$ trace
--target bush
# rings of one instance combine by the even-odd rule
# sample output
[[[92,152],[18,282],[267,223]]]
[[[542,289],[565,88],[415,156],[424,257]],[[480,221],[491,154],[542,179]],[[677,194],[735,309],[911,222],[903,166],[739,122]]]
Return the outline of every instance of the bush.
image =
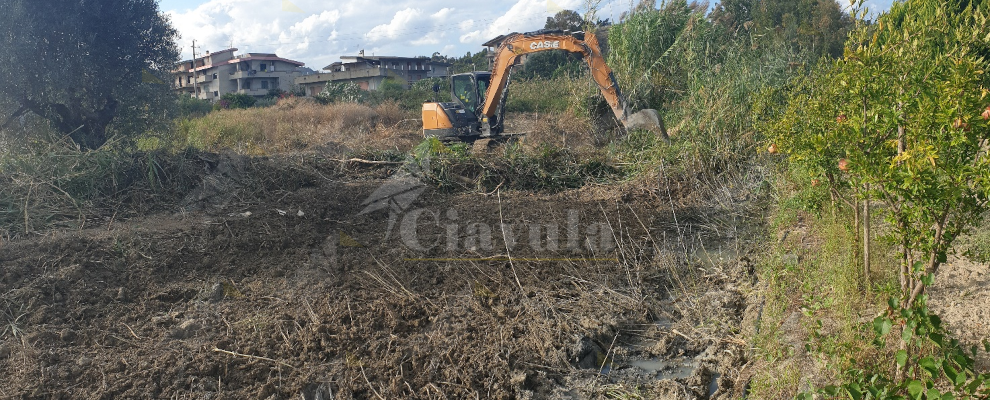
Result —
[[[246,94],[232,93],[223,94],[220,99],[214,106],[214,110],[225,109],[243,109],[252,107],[257,101],[254,97]]]
[[[178,95],[177,100],[179,111],[179,118],[194,118],[204,116],[213,110],[213,105],[210,101],[199,99],[185,95]]]
[[[318,102],[325,105],[335,103],[358,103],[363,101],[367,93],[353,82],[328,82],[322,91],[313,98]]]

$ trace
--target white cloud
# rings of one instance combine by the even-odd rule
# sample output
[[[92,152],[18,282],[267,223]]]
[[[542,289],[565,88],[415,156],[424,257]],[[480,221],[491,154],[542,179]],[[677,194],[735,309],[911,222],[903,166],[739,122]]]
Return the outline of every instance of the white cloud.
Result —
[[[542,28],[547,17],[552,15],[545,0],[508,0],[477,2],[441,0],[379,0],[370,3],[366,0],[292,0],[293,4],[310,13],[283,12],[280,0],[198,0],[200,4],[190,9],[188,0],[163,0],[161,4],[182,36],[179,42],[185,59],[191,58],[192,40],[196,40],[197,54],[225,49],[231,42],[240,52],[275,52],[281,56],[305,62],[309,67],[318,68],[336,61],[343,55],[354,55],[363,48],[368,54],[407,56],[430,55],[438,51],[444,54],[459,56],[469,51],[473,53],[483,49],[480,44],[500,34],[531,31]],[[581,11],[584,0],[553,0],[561,8]],[[614,0],[605,8],[616,16],[628,8],[624,1]],[[891,0],[867,0],[871,4],[887,9]]]
[[[460,36],[459,40],[461,44],[473,43],[479,41],[482,36],[482,31],[476,30],[477,31],[472,31]]]
[[[437,19],[438,20],[445,21],[455,9],[451,8],[444,8],[431,15],[431,18]]]
[[[366,37],[373,42],[388,39],[398,39],[400,35],[404,35],[418,27],[421,27],[424,21],[420,18],[424,12],[418,9],[407,8],[396,12],[390,23],[376,26],[367,33]]]
[[[334,25],[340,18],[340,13],[337,9],[330,11],[324,11],[321,13],[312,15],[297,23],[290,27],[290,31],[296,34],[304,35],[312,33],[318,28]]]

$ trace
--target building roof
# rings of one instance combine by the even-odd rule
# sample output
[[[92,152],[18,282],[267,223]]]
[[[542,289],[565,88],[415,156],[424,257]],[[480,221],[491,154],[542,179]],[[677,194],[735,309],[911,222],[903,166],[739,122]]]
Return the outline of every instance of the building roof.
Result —
[[[205,57],[224,53],[237,51],[239,49],[235,48],[230,48],[219,51],[211,52],[207,51],[205,52],[205,56],[199,58],[205,58]]]
[[[370,56],[358,55],[356,56],[341,56],[340,58],[343,60],[348,60],[352,59],[354,60],[361,59],[377,61],[384,60],[416,60],[420,61],[425,60],[429,61],[429,58],[425,56],[404,57],[400,56]]]
[[[195,60],[201,60],[211,56],[228,52],[233,52],[239,50],[236,48],[229,48],[227,49],[215,52],[211,52],[207,51],[203,56],[195,58],[197,59]],[[194,61],[191,59],[186,59],[188,60],[183,60],[179,62],[181,63],[188,63]]]
[[[513,34],[511,33],[509,34],[503,35],[499,35],[496,37],[489,40],[482,44],[482,46],[489,47],[498,47],[501,43],[507,36]]]
[[[325,70],[330,70],[335,66],[342,65],[346,63],[368,62],[377,63],[384,61],[408,61],[427,62],[436,65],[443,65],[448,66],[452,64],[439,61],[433,61],[431,58],[424,56],[406,57],[396,56],[341,56],[341,61],[334,62],[322,68]]]
[[[230,60],[230,62],[238,62],[255,60],[270,61],[280,61],[296,65],[297,66],[304,66],[305,63],[280,57],[274,54],[268,53],[247,53],[239,56]]]

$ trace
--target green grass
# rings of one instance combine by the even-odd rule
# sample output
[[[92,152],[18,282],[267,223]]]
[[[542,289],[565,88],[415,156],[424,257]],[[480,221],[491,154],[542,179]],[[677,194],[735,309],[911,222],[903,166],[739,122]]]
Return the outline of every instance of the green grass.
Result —
[[[754,379],[751,397],[761,399],[789,398],[798,394],[800,378],[812,374],[809,378],[812,384],[828,384],[851,366],[850,359],[873,356],[870,344],[861,331],[863,318],[872,319],[896,290],[897,259],[891,246],[876,237],[872,243],[872,269],[869,284],[864,280],[850,209],[829,204],[821,205],[812,200],[821,200],[799,172],[786,171],[777,183],[778,203],[772,214],[771,243],[767,248],[758,273],[765,286],[765,302],[759,332],[753,339],[762,366]],[[799,324],[786,323],[796,314]],[[799,350],[807,351],[806,356],[798,357]],[[873,226],[882,224],[878,219]]]

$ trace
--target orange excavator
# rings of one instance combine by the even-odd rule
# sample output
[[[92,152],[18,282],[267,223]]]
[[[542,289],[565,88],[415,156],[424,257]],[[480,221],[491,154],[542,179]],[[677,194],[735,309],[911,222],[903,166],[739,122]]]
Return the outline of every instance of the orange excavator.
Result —
[[[569,32],[557,30],[543,30],[529,33],[514,33],[506,36],[496,50],[492,72],[481,71],[452,75],[451,80],[451,97],[453,102],[429,102],[423,104],[422,112],[424,136],[437,138],[443,141],[459,141],[470,142],[481,139],[495,139],[516,135],[504,133],[504,111],[511,69],[522,55],[545,51],[559,50],[581,54],[589,67],[593,78],[609,105],[615,117],[625,129],[647,129],[660,135],[666,140],[667,132],[656,110],[647,109],[631,114],[612,72],[601,54],[597,37],[591,32]],[[434,87],[434,91],[438,92],[440,87]]]

